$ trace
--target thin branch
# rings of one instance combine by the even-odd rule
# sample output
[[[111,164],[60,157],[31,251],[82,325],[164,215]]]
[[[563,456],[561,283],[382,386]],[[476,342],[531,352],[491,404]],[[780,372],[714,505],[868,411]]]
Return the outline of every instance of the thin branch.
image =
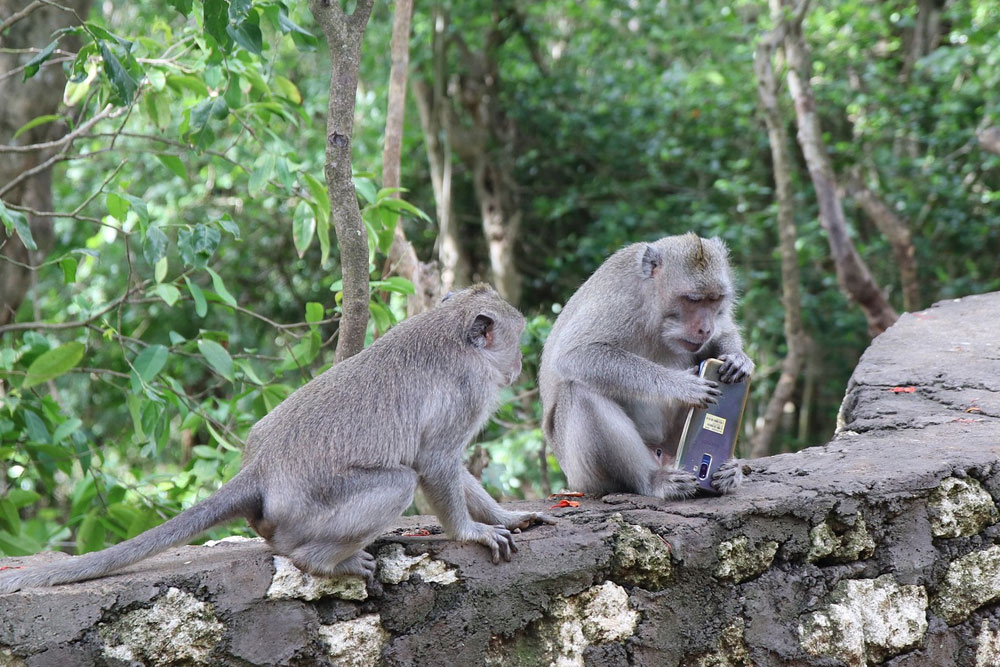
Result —
[[[112,117],[112,112],[116,109],[111,105],[107,105],[104,109],[95,116],[68,134],[58,139],[52,141],[35,144],[23,145],[0,145],[0,153],[23,153],[36,152],[42,150],[61,147],[83,134],[100,121],[108,117]],[[7,191],[8,187],[0,191],[0,195]]]
[[[149,281],[143,281],[142,283],[129,289],[120,297],[112,302],[102,309],[86,319],[78,321],[55,323],[39,321],[16,323],[0,326],[0,335],[9,331],[14,331],[31,329],[60,330],[86,326],[95,321],[110,311],[118,307],[127,300],[129,296],[135,292],[145,288]]]
[[[35,0],[20,11],[16,12],[6,19],[0,24],[0,33],[1,33],[11,26],[33,13],[46,4],[39,0]]]

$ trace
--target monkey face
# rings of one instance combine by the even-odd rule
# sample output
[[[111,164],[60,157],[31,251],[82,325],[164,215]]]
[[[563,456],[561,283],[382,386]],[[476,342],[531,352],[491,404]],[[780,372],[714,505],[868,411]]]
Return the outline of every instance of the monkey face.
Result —
[[[712,339],[719,327],[720,321],[725,315],[729,297],[718,292],[705,292],[693,290],[683,292],[676,297],[669,306],[664,320],[663,339],[675,351],[696,354]]]

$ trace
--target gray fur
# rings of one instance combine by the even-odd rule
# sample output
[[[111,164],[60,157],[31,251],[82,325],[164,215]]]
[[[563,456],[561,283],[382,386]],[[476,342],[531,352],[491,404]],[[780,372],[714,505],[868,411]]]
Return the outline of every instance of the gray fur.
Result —
[[[100,577],[166,549],[187,542],[216,523],[244,516],[275,552],[290,557],[299,569],[318,575],[355,574],[373,580],[375,559],[362,549],[390,526],[409,505],[420,483],[445,529],[455,540],[485,544],[496,563],[516,550],[511,534],[534,523],[553,521],[543,514],[504,511],[464,468],[461,453],[494,409],[500,388],[514,382],[521,370],[520,336],[524,326],[524,317],[486,285],[478,285],[455,294],[437,307],[400,323],[364,351],[334,366],[296,391],[250,430],[241,471],[209,498],[150,531],[105,550],[53,563],[0,574],[0,593]]]
[[[608,258],[568,301],[558,317],[543,350],[539,381],[543,410],[543,430],[556,455],[572,489],[595,495],[617,492],[630,492],[670,499],[693,496],[698,488],[693,474],[671,468],[688,408],[715,403],[720,392],[716,384],[697,377],[691,370],[702,360],[713,356],[725,362],[719,374],[725,382],[736,382],[753,372],[754,364],[742,351],[742,340],[732,317],[734,293],[727,249],[719,238],[701,239],[692,233],[628,246]],[[721,468],[712,481],[722,493],[733,491],[743,479],[738,460]]]

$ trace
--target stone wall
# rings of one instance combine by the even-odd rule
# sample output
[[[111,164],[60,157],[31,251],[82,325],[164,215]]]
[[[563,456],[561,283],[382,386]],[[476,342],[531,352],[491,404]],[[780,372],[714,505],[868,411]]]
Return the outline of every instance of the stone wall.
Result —
[[[0,596],[0,665],[375,665],[645,665],[656,666],[797,665],[1000,666],[1000,546],[997,503],[1000,489],[1000,293],[941,303],[923,312],[906,315],[867,350],[851,380],[841,412],[842,429],[830,444],[752,462],[746,485],[734,496],[673,502],[623,495],[583,500],[580,507],[555,510],[559,525],[537,527],[519,536],[514,562],[492,566],[483,547],[448,542],[430,517],[413,517],[371,547],[381,562],[374,591],[355,580],[313,580],[251,540],[177,549],[103,580]],[[0,565],[30,565],[58,555],[0,560]],[[406,536],[420,528],[430,529],[430,536]]]

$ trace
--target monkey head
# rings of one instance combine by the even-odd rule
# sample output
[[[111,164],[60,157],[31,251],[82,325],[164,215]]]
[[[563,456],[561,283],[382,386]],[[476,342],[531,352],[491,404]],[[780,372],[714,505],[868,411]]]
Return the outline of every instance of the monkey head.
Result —
[[[678,353],[699,353],[720,329],[719,324],[730,318],[733,301],[733,289],[727,249],[720,238],[704,239],[692,233],[681,236],[668,237],[647,245],[642,255],[642,274],[649,280],[654,296],[652,301],[658,309],[660,336],[668,348]]]
[[[512,384],[520,376],[522,359],[520,338],[525,326],[525,319],[517,309],[502,299],[492,287],[481,283],[448,295],[442,305],[452,304],[463,313],[463,335],[465,343],[484,357],[494,372],[499,385],[504,386]]]

